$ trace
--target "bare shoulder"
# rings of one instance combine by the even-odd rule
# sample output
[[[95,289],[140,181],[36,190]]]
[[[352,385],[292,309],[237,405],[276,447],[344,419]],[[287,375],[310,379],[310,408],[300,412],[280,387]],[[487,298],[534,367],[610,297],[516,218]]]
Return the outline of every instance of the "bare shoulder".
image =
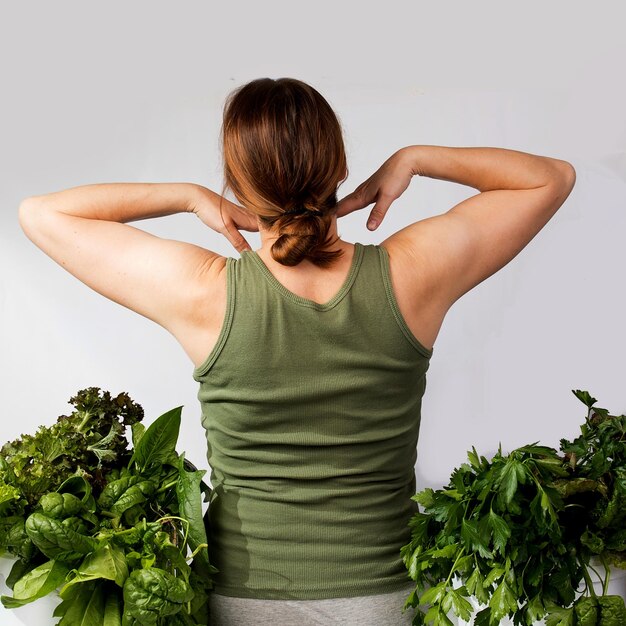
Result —
[[[203,363],[216,343],[225,318],[227,302],[227,280],[226,276],[227,262],[227,257],[219,255],[213,255],[198,274],[190,288],[185,303],[186,313],[180,316],[180,323],[174,328],[169,329],[196,367]]]
[[[389,271],[394,295],[401,313],[414,336],[428,349],[432,349],[449,306],[438,287],[439,283],[439,270],[436,258],[436,240],[445,234],[440,232],[442,225],[434,229],[428,218],[411,225],[411,233],[406,233],[404,229],[393,234],[379,244],[387,251],[389,259]]]
[[[567,198],[575,182],[575,175],[564,172],[537,187],[526,189],[484,191],[467,198],[443,214],[429,217],[409,225],[387,238],[382,244],[389,252],[391,272],[399,307],[410,325],[413,320],[427,341],[437,332],[445,314],[458,299],[506,265],[537,235]]]
[[[446,212],[411,224],[390,236],[383,244],[390,249],[390,261],[400,289],[427,297],[439,315],[448,310],[459,298],[508,264],[537,235],[567,198],[576,180],[571,176],[562,174],[537,187],[526,189],[484,191],[467,198]]]

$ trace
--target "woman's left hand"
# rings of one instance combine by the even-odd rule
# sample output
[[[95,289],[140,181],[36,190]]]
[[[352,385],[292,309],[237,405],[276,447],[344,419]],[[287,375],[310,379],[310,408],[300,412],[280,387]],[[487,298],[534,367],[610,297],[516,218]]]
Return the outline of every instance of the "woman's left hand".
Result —
[[[225,236],[239,253],[252,248],[239,231],[243,230],[253,232],[259,232],[257,218],[245,209],[205,187],[198,186],[198,193],[190,205],[190,212],[194,212],[203,223],[213,230]],[[221,202],[221,216],[220,213],[220,200]]]

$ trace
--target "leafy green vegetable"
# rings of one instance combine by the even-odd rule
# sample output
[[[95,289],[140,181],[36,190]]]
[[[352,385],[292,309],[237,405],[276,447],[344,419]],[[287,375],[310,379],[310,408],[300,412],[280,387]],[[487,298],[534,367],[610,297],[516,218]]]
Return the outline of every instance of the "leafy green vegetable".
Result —
[[[427,488],[411,497],[424,508],[410,519],[411,541],[400,550],[409,575],[417,584],[405,603],[405,608],[416,607],[413,624],[448,624],[450,611],[468,622],[472,607],[463,599],[468,593],[484,606],[475,616],[475,626],[494,626],[506,617],[512,617],[515,624],[529,626],[545,616],[547,626],[626,624],[622,599],[618,596],[596,595],[588,571],[589,560],[592,555],[600,559],[608,571],[602,589],[606,595],[610,564],[626,568],[626,416],[613,416],[605,409],[594,407],[596,400],[587,391],[572,391],[589,409],[579,437],[572,441],[561,439],[561,452],[534,442],[503,455],[500,447],[491,460],[478,455],[474,447],[467,454],[469,460],[453,470],[448,485],[441,489]],[[590,596],[575,597],[582,580]],[[453,576],[460,578],[461,585],[455,588],[452,583]],[[430,606],[424,613],[419,605]]]
[[[1,596],[3,605],[7,608],[15,608],[31,602],[52,592],[63,582],[69,569],[60,561],[51,560],[33,569],[19,579],[15,584],[13,588],[13,597]]]
[[[624,599],[620,596],[611,595],[613,596],[598,596],[597,599],[600,610],[600,618],[599,623],[602,626],[623,626],[626,622],[626,609]]]
[[[85,535],[81,534],[64,523],[38,512],[34,512],[26,519],[25,528],[27,533],[33,542],[43,554],[50,558],[66,561],[75,560],[97,548],[97,542]]]
[[[127,441],[124,435],[126,426],[131,425],[143,419],[143,409],[129,398],[128,394],[121,393],[113,399],[107,390],[101,396],[99,387],[92,387],[80,391],[68,401],[76,407],[70,416],[61,415],[51,427],[40,426],[35,435],[24,434],[21,438],[4,444],[0,450],[0,480],[18,489],[28,504],[33,507],[43,494],[57,488],[65,478],[79,471],[96,487],[102,486],[106,471],[116,465],[125,464]]]
[[[202,495],[207,503],[212,490],[201,480],[206,471],[200,471],[175,450],[180,427],[181,406],[158,417],[147,429],[139,423],[144,411],[124,393],[113,400],[106,391],[101,399],[94,386],[71,398],[78,408],[71,417],[62,416],[51,430],[41,426],[36,437],[25,436],[3,447],[0,459],[0,546],[17,557],[7,581],[14,595],[0,597],[5,608],[18,607],[58,590],[62,601],[53,611],[62,626],[192,625],[208,623],[208,593],[212,587],[211,575],[219,570],[210,563],[202,507]],[[132,454],[118,438],[130,425],[135,449]],[[45,475],[44,464],[51,464],[50,476]],[[56,441],[62,432],[66,441]]]
[[[154,568],[134,570],[127,580],[124,586],[124,619],[131,617],[146,625],[152,624],[156,625],[161,617],[174,615],[182,609],[182,604],[191,600],[194,594],[191,588],[185,581],[175,577],[167,571],[153,567]]]
[[[598,616],[598,601],[596,597],[591,596],[587,596],[579,599],[574,605],[574,611],[576,615],[576,623],[580,626],[594,626],[597,624]]]
[[[81,510],[83,506],[81,500],[71,493],[50,492],[42,496],[39,503],[43,513],[49,517],[57,519],[61,519],[73,516]]]
[[[154,422],[149,431],[145,432],[137,444],[129,464],[135,463],[140,471],[149,469],[149,468],[166,462],[175,456],[175,446],[179,434],[181,407],[178,407],[164,414]]]

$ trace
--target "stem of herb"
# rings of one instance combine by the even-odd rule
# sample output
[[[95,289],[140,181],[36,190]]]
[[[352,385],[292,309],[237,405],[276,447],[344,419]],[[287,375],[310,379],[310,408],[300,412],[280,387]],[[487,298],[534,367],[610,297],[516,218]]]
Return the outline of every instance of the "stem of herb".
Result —
[[[208,548],[208,544],[204,543],[202,543],[197,546],[197,547],[186,560],[190,560],[194,558],[197,553],[203,548]]]
[[[610,566],[606,561],[603,554],[601,553],[599,557],[604,567],[606,572],[606,576],[604,581],[603,584],[603,595],[606,595],[608,590],[608,586],[610,578]]]
[[[445,584],[446,588],[455,570],[456,565],[463,554],[465,550],[465,547],[462,547],[458,553],[456,558],[452,566],[449,574],[446,580]]]
[[[583,570],[583,575],[585,579],[587,586],[588,590],[590,591],[590,595],[594,597],[597,597],[597,595],[594,588],[586,566],[584,562],[581,561],[581,565]]]
[[[185,525],[185,531],[183,540],[183,544],[181,547],[181,551],[182,553],[182,548],[186,545],[189,527],[189,521],[183,518],[176,516],[164,516],[158,520],[162,522],[163,520],[176,519],[184,523]]]

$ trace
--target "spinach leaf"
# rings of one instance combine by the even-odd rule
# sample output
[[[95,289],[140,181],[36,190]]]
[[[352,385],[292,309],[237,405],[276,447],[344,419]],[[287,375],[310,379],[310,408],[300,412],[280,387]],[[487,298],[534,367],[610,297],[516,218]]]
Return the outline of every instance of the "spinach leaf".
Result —
[[[107,588],[96,581],[92,580],[70,587],[63,597],[63,602],[55,609],[54,616],[62,616],[57,626],[100,626],[103,622],[103,618],[106,600]]]
[[[153,467],[166,462],[175,454],[175,448],[179,433],[181,419],[182,405],[165,413],[155,420],[142,435],[136,446],[129,462],[130,467],[134,462],[139,471],[143,472]]]
[[[90,537],[78,533],[57,520],[48,517],[42,513],[34,512],[26,519],[25,530],[32,541],[43,554],[52,559],[57,559],[61,561],[69,561],[76,560],[96,549],[98,545],[96,541]]]
[[[201,503],[202,496],[200,486],[206,470],[198,470],[189,472],[185,470],[184,452],[179,458],[179,476],[176,488],[180,515],[189,522],[188,535],[188,542],[193,551],[199,550],[197,556],[199,563],[207,576],[218,571],[209,561],[207,538]]]
[[[153,567],[153,568],[134,570],[126,580],[123,591],[124,603],[124,619],[133,618],[146,626],[156,626],[159,618],[176,614],[181,610],[183,603],[188,602],[193,598],[194,592],[186,582],[174,576],[165,570]]]
[[[598,596],[597,599],[600,609],[600,615],[599,626],[624,626],[626,623],[626,608],[624,600],[621,596],[613,595],[609,595],[605,596]]]
[[[82,508],[82,504],[81,500],[71,493],[65,493],[51,492],[43,495],[39,502],[44,514],[51,518],[60,519],[76,515]]]
[[[64,581],[69,568],[60,561],[51,560],[33,569],[16,581],[13,590],[13,598],[5,595],[0,596],[3,605],[7,608],[14,608],[25,605],[54,591]]]
[[[123,587],[125,581],[129,574],[126,559],[122,549],[112,544],[106,544],[86,556],[80,565],[69,573],[72,577],[61,590],[61,594],[72,585],[90,580],[99,579],[107,579],[115,582],[119,587]]]

